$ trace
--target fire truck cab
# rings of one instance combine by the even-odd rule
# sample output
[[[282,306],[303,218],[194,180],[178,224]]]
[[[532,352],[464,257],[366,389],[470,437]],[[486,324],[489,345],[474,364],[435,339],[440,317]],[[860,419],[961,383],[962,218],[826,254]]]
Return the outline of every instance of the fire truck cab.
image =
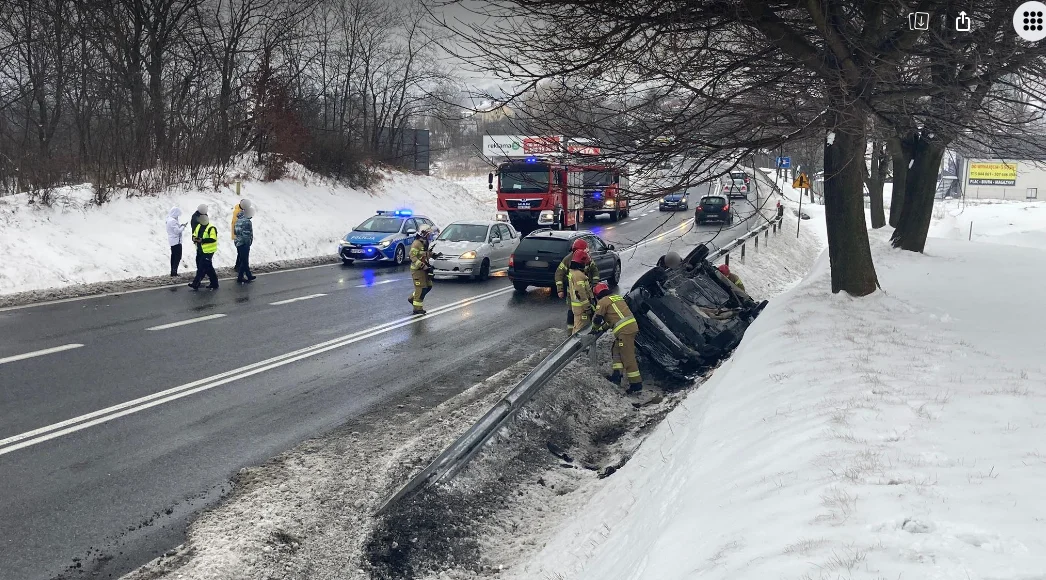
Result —
[[[604,164],[600,165],[585,165],[578,167],[583,173],[582,179],[584,184],[583,209],[585,221],[593,220],[598,214],[608,213],[612,222],[629,216],[629,201],[626,194],[628,187],[628,181],[627,172],[621,168],[611,165]]]
[[[584,170],[545,158],[529,157],[522,159],[506,161],[498,165],[496,173],[488,174],[489,187],[497,191],[497,220],[510,222],[513,227],[525,235],[538,228],[569,229],[576,230],[583,218]]]

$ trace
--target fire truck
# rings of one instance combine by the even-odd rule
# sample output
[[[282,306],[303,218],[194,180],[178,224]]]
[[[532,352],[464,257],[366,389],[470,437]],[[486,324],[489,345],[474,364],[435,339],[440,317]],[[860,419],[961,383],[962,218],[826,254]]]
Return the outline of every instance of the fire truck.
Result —
[[[607,164],[598,165],[583,165],[578,168],[584,173],[582,178],[584,189],[582,205],[585,221],[589,221],[599,214],[606,213],[610,214],[611,222],[627,217],[629,213],[629,201],[627,196],[628,186],[628,178],[626,172],[620,167]]]
[[[489,187],[497,191],[497,219],[509,222],[524,235],[538,228],[569,229],[577,230],[583,218],[584,177],[585,171],[582,167],[569,165],[559,161],[532,156],[522,159],[505,161],[498,165],[496,173],[490,173],[488,177]]]

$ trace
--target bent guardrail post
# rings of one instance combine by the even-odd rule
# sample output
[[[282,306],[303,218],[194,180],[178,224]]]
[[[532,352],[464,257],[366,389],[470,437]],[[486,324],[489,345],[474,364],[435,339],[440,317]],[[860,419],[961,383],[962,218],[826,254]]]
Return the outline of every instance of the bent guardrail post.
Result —
[[[374,515],[381,515],[394,504],[422,487],[427,487],[454,477],[475,457],[487,441],[521,410],[545,384],[579,354],[594,345],[600,334],[583,332],[570,337],[546,357],[481,418],[447,448],[434,460],[378,508]]]

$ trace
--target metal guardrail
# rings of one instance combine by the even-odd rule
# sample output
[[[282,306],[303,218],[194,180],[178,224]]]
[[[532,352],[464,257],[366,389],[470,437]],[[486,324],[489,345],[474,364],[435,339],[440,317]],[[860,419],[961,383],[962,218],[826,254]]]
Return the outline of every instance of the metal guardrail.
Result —
[[[374,513],[379,516],[395,503],[419,489],[450,479],[469,463],[489,439],[522,409],[544,385],[579,354],[594,345],[599,335],[583,332],[570,337],[545,358],[502,399],[433,461],[393,495]]]
[[[584,332],[571,336],[544,359],[503,398],[434,460],[378,508],[374,515],[381,515],[397,502],[421,488],[430,486],[452,478],[468,464],[489,440],[531,400],[540,389],[580,353],[593,346],[600,335]],[[768,235],[771,229],[777,234],[784,218],[779,214],[758,227],[705,257],[710,263],[724,256],[729,264],[729,253],[740,246],[743,260],[746,242],[753,239],[757,245],[759,234]]]

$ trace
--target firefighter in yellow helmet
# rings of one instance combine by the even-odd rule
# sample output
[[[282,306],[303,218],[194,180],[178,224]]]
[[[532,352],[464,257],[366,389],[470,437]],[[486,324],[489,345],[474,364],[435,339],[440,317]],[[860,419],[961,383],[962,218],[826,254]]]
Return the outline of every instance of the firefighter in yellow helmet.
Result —
[[[571,329],[571,334],[575,334],[590,324],[595,298],[592,292],[589,277],[585,270],[587,265],[591,263],[591,259],[587,251],[578,249],[572,253],[570,264],[567,274],[568,289],[567,294],[573,316],[573,325]]]
[[[561,299],[566,297],[565,290],[567,275],[574,252],[578,250],[588,251],[588,243],[582,238],[576,238],[572,244],[571,248],[571,252],[564,256],[554,275],[557,293]],[[584,271],[588,276],[590,285],[596,285],[600,280],[600,272],[597,264],[590,260],[586,266]],[[567,328],[568,332],[573,332],[575,322],[572,308],[568,299],[567,301],[568,305],[567,318]]]
[[[629,387],[627,392],[632,393],[642,391],[642,380],[636,356],[635,345],[635,338],[639,330],[637,322],[623,297],[611,293],[607,283],[600,282],[593,289],[597,301],[593,321],[593,331],[602,331],[612,329],[614,341],[611,351],[613,361],[612,374],[606,378],[615,384],[619,384],[623,374],[628,379]]]
[[[431,226],[423,224],[417,230],[415,239],[412,244],[409,251],[411,277],[414,284],[414,291],[409,300],[413,307],[413,314],[423,315],[427,313],[423,308],[423,300],[432,288],[432,268],[429,262],[431,255],[429,247],[431,231]]]

